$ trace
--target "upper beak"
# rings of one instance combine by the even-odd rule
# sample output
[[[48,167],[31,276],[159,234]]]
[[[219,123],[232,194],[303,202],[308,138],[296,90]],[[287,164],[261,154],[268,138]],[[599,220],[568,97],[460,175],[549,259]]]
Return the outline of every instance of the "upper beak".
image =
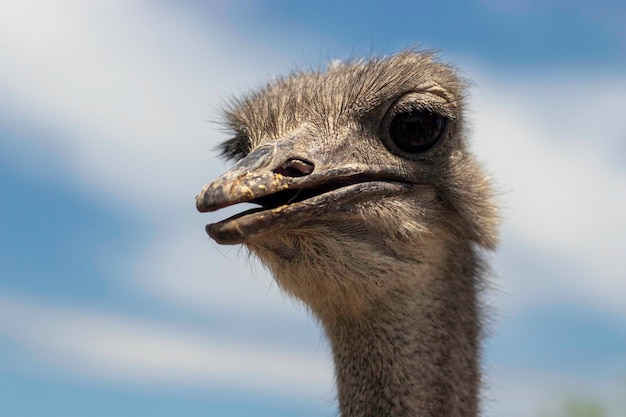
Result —
[[[350,202],[371,198],[372,194],[381,195],[391,195],[406,191],[412,186],[401,174],[379,170],[357,163],[346,163],[339,167],[328,166],[321,155],[310,152],[303,156],[296,156],[288,140],[273,144],[265,145],[253,151],[240,161],[230,170],[205,186],[196,198],[196,206],[199,212],[215,211],[221,208],[243,202],[259,203],[263,208],[250,210],[222,221],[207,226],[208,234],[219,243],[228,244],[241,243],[263,233],[310,219],[322,211],[341,210]]]
[[[285,171],[276,161],[277,147],[269,145],[257,149],[238,162],[233,168],[213,181],[205,185],[200,193],[196,198],[196,206],[199,212],[215,211],[221,208],[242,202],[246,202],[290,188],[296,181],[297,176],[286,176],[281,173]]]

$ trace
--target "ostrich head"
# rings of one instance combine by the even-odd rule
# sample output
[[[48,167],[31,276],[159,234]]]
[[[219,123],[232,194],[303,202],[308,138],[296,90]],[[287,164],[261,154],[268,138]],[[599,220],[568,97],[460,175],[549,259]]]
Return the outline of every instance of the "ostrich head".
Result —
[[[327,315],[356,314],[377,296],[403,283],[378,279],[377,271],[401,268],[405,265],[444,263],[445,245],[476,244],[489,248],[495,244],[496,215],[490,196],[489,180],[468,151],[464,130],[463,109],[464,85],[451,68],[436,61],[431,54],[404,52],[389,58],[335,65],[326,72],[303,72],[271,83],[262,90],[235,102],[226,119],[234,137],[221,145],[224,156],[239,160],[231,170],[205,187],[197,198],[198,211],[210,211],[243,202],[258,203],[261,207],[208,226],[207,231],[212,238],[223,244],[244,244],[268,266],[283,289],[305,302],[317,314]]]

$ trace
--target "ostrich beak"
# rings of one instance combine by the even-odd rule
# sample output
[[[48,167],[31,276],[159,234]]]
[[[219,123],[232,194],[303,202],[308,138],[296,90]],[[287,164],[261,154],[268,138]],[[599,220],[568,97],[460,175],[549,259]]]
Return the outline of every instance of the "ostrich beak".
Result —
[[[196,198],[196,209],[201,212],[211,212],[229,206],[244,202],[260,204],[260,208],[249,210],[219,222],[207,225],[206,230],[210,237],[222,244],[239,244],[266,233],[314,219],[321,213],[346,211],[350,204],[377,196],[388,196],[404,193],[415,189],[416,185],[408,182],[402,173],[377,170],[359,163],[347,163],[340,167],[328,167],[321,157],[310,152],[304,157],[290,157],[295,154],[287,140],[277,145],[273,144],[260,147],[241,160],[230,170],[205,186]]]

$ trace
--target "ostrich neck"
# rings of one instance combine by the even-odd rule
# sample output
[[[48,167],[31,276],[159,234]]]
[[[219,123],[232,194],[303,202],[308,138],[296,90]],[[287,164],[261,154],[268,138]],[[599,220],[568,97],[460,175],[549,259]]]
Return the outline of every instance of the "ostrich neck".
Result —
[[[466,254],[455,252],[445,266],[427,275],[418,266],[413,276],[401,278],[402,286],[385,293],[371,303],[370,307],[355,317],[342,317],[323,324],[331,343],[335,364],[341,417],[454,417],[474,417],[478,415],[478,392],[480,381],[478,358],[479,321],[476,297],[476,256],[470,248],[465,249]]]

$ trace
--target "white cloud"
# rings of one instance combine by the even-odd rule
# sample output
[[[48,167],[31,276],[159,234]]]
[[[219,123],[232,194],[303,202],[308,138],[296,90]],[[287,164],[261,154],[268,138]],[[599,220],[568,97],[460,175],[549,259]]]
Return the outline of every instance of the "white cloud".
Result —
[[[15,119],[30,122],[34,119],[51,133],[40,139],[49,151],[59,153],[71,171],[80,175],[84,182],[139,207],[167,205],[182,198],[190,202],[207,175],[217,174],[216,162],[209,160],[210,150],[216,143],[215,130],[206,120],[213,115],[220,96],[246,83],[254,83],[260,72],[280,64],[281,60],[270,52],[249,44],[220,29],[220,25],[201,26],[175,8],[160,8],[152,2],[66,2],[62,8],[58,4],[26,1],[5,4],[0,19],[0,88],[3,96],[0,107]],[[248,62],[256,62],[253,69]]]
[[[626,282],[623,265],[623,256],[626,250],[626,173],[624,167],[612,153],[620,139],[626,137],[626,120],[618,114],[626,105],[626,78],[608,80],[586,76],[574,81],[548,78],[539,80],[514,78],[503,80],[480,77],[481,88],[476,89],[474,100],[476,111],[474,135],[480,155],[484,158],[499,183],[503,205],[503,232],[505,248],[510,250],[512,241],[525,245],[538,255],[537,259],[548,260],[557,274],[546,277],[528,277],[513,271],[504,271],[525,281],[524,286],[537,285],[552,287],[552,297],[570,296],[581,302],[626,315]],[[605,89],[607,83],[613,87],[608,93]]]
[[[301,396],[305,398],[320,398],[328,396],[332,382],[332,370],[329,361],[323,357],[256,343],[244,344],[203,335],[202,329],[80,309],[59,308],[24,302],[15,297],[2,296],[0,300],[0,332],[17,342],[38,360],[88,377],[146,385],[167,386],[188,386],[202,389],[235,388],[289,396]]]

